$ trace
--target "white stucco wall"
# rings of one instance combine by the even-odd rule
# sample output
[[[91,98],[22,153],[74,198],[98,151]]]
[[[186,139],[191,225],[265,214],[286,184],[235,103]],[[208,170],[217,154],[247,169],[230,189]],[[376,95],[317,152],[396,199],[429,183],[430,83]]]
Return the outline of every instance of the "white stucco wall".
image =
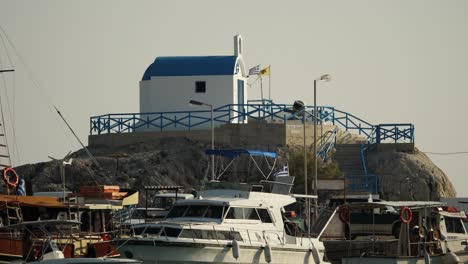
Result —
[[[232,92],[232,76],[155,76],[149,80],[140,82],[140,112],[160,112],[179,111],[194,110],[194,107],[188,103],[191,99],[211,104],[215,107],[228,104],[233,103]],[[206,81],[206,93],[195,93],[195,81]],[[201,106],[196,108],[204,109]]]
[[[240,79],[244,80],[244,105],[247,101],[247,82],[246,78],[242,77],[242,71],[235,75],[193,76],[153,76],[150,80],[140,81],[140,113],[184,111],[209,110],[207,106],[192,106],[187,103],[191,100],[195,100],[213,105],[215,108],[229,104],[237,104],[238,99],[237,88],[237,80]],[[195,81],[206,81],[206,93],[195,93]],[[199,127],[200,129],[211,125],[209,123]],[[209,113],[199,115],[209,117]],[[237,119],[231,122],[238,123]],[[243,122],[247,122],[246,118]]]

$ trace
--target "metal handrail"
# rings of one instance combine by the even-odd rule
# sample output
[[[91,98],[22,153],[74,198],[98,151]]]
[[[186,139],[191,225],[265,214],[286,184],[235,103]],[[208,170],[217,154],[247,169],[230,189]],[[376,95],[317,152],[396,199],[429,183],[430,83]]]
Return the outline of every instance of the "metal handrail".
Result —
[[[321,147],[317,152],[317,156],[321,158],[322,158],[323,161],[327,158],[332,149],[335,147],[336,143],[337,126],[331,131],[327,131],[326,134],[329,134],[327,135],[325,140],[321,142]]]
[[[98,135],[108,133],[129,133],[147,129],[164,131],[163,130],[183,129],[190,130],[194,128],[201,127],[211,121],[208,109],[191,111],[148,112],[144,113],[121,113],[100,115],[90,117],[90,135]],[[373,125],[354,115],[330,106],[317,106],[317,113],[319,122],[331,122],[332,124],[341,126],[345,131],[356,130],[359,135],[365,135],[369,143],[382,143],[389,140],[395,142],[414,142],[414,124],[385,124]],[[230,104],[218,107],[213,109],[214,115],[214,122],[218,124],[235,123],[243,123],[248,118],[259,120],[274,120],[286,123],[289,119],[294,119],[293,115],[287,112],[292,106],[288,104],[277,104],[268,100],[264,100],[260,103],[254,101],[250,101],[246,104]],[[313,107],[305,106],[306,120],[313,120],[314,116]]]

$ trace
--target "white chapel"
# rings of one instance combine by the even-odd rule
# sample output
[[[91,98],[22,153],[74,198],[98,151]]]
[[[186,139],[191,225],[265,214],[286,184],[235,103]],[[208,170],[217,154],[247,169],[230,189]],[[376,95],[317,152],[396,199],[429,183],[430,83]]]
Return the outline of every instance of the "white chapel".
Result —
[[[194,110],[188,103],[191,99],[213,105],[215,108],[230,104],[247,104],[247,72],[242,55],[244,46],[242,37],[239,34],[234,37],[234,54],[223,56],[169,56],[157,57],[153,63],[147,68],[140,83],[140,113],[183,111]]]

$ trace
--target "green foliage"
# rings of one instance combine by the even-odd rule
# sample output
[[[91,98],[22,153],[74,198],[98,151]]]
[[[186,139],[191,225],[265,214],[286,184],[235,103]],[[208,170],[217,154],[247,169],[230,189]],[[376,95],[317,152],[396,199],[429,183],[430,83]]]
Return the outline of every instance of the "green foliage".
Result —
[[[295,185],[301,189],[305,182],[304,179],[304,156],[302,152],[295,152],[288,156],[289,171],[291,175],[296,177]],[[332,180],[343,179],[343,174],[339,168],[337,161],[331,161],[323,162],[319,157],[317,160],[318,169],[317,172],[317,178],[320,180]],[[308,185],[311,186],[314,179],[314,167],[313,153],[308,151],[307,156],[307,165]],[[295,190],[298,191],[298,189]]]

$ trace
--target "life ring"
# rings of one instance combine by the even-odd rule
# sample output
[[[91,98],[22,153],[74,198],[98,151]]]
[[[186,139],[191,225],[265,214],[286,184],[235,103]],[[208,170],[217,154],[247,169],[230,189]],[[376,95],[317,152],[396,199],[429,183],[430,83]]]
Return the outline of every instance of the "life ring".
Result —
[[[400,218],[401,222],[406,223],[410,223],[412,221],[412,217],[413,217],[411,209],[408,207],[402,207],[400,211]]]
[[[431,229],[430,236],[430,238],[434,241],[438,241],[440,238],[439,231],[436,229]]]
[[[105,233],[101,234],[101,237],[103,241],[108,241],[112,240],[112,236],[108,233]]]
[[[16,172],[13,168],[9,167],[8,167],[4,169],[3,174],[3,178],[8,187],[16,188],[18,184],[19,180],[19,178]],[[11,181],[10,177],[8,174],[8,172],[11,172],[14,176],[15,177],[14,181]]]
[[[340,207],[339,214],[339,219],[343,222],[345,223],[349,222],[350,218],[350,211],[348,207],[342,207],[341,209]]]

